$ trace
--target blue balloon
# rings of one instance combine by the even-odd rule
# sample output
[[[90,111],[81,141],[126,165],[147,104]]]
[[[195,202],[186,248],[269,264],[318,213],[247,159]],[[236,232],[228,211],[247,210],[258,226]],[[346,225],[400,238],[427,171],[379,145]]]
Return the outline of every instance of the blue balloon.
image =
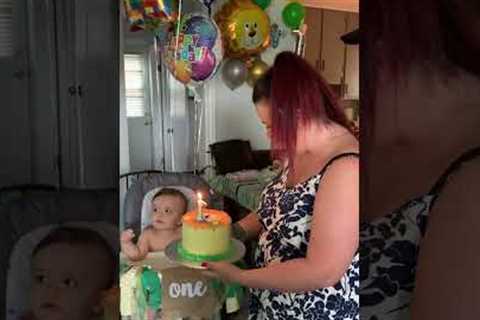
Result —
[[[198,42],[197,46],[202,47],[207,47],[211,50],[215,45],[218,34],[217,33],[217,29],[211,20],[206,17],[202,16],[194,16],[189,19],[185,21],[185,27],[184,25],[185,34],[190,34],[190,35],[194,34],[199,36]]]

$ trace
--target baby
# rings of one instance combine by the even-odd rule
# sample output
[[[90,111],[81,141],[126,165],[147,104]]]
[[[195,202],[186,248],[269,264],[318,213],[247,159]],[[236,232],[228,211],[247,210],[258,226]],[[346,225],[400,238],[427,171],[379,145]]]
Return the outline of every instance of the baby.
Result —
[[[63,227],[54,230],[37,245],[32,254],[32,269],[31,310],[20,319],[27,320],[80,320],[103,319],[118,319],[118,315],[106,315],[104,300],[106,292],[113,286],[116,281],[117,260],[109,244],[97,233],[88,229],[68,227]],[[118,304],[109,309],[118,308]]]
[[[130,260],[135,261],[141,260],[145,258],[148,252],[163,251],[170,242],[180,238],[181,233],[181,221],[183,214],[187,211],[188,201],[185,195],[181,192],[175,189],[168,188],[164,188],[155,194],[152,200],[152,204],[151,225],[144,229],[140,235],[138,242],[135,245],[132,241],[135,235],[132,229],[128,229],[122,232],[120,241],[122,251]]]

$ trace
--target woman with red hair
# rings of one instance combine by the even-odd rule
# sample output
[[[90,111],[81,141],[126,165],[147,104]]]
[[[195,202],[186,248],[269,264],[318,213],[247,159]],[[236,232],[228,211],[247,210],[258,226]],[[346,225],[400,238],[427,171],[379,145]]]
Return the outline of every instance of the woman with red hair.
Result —
[[[250,319],[359,319],[359,262],[358,258],[359,184],[358,141],[352,133],[345,115],[328,85],[304,59],[292,53],[285,52],[278,55],[272,68],[255,85],[253,97],[257,113],[270,138],[274,157],[283,160],[284,172],[264,190],[258,211],[250,214],[234,226],[234,230],[249,239],[260,235],[255,257],[255,269],[242,270],[228,263],[205,263],[207,267],[225,280],[239,283],[251,288]]]
[[[479,189],[480,181],[480,0],[405,0],[399,1],[369,0],[361,2],[361,54],[362,130],[362,185],[360,245],[361,277],[361,318],[367,320],[431,320],[478,319],[480,312],[478,301],[480,257],[478,245],[480,241]]]

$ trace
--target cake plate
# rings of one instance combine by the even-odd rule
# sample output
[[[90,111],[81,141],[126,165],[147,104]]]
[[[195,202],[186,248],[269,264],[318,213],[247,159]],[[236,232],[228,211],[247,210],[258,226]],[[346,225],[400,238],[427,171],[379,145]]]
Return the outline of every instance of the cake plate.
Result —
[[[178,252],[178,247],[181,243],[181,240],[175,240],[168,245],[165,250],[165,254],[170,260],[174,262],[191,268],[198,269],[206,269],[206,267],[201,266],[201,262],[196,262],[188,261],[182,258]],[[246,250],[245,245],[240,241],[236,239],[231,239],[231,243],[232,247],[230,256],[220,262],[225,262],[233,263],[243,258],[245,254]],[[209,262],[208,260],[204,262]],[[219,262],[221,261],[214,261]]]

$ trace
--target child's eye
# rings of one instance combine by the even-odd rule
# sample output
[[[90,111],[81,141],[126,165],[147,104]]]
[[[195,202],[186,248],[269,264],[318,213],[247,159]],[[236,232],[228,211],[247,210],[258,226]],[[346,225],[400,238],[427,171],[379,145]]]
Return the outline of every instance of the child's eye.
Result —
[[[67,278],[62,281],[62,283],[63,287],[72,288],[76,288],[78,286],[77,281],[72,278]]]
[[[42,274],[38,274],[34,276],[34,280],[36,284],[37,283],[41,284],[45,283],[47,279],[45,275]]]
[[[245,25],[245,29],[246,27],[248,29],[250,26],[247,22]]]
[[[154,207],[153,212],[156,212],[159,211],[155,208]]]

